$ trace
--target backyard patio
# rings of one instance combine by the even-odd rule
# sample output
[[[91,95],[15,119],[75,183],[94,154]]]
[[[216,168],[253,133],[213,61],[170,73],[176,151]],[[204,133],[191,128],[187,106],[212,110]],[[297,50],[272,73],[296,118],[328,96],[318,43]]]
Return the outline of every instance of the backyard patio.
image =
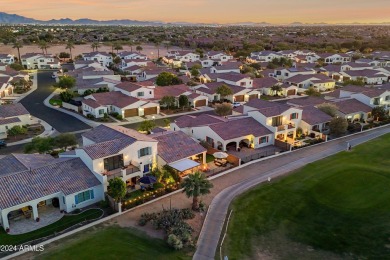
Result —
[[[60,212],[59,208],[56,208],[51,205],[46,206],[39,208],[39,222],[37,222],[32,218],[26,218],[26,216],[22,214],[13,218],[9,220],[10,224],[10,232],[7,234],[15,235],[27,233],[41,228],[56,222],[62,218],[65,214]]]

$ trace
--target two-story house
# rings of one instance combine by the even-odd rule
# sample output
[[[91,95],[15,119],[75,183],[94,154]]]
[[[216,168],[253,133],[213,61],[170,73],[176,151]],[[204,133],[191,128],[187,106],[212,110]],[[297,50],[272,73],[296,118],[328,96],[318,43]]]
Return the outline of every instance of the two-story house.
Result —
[[[114,62],[113,61],[112,55],[106,52],[92,52],[90,53],[83,53],[82,56],[84,60],[89,61],[87,60],[95,61],[101,64],[102,66],[107,67]]]

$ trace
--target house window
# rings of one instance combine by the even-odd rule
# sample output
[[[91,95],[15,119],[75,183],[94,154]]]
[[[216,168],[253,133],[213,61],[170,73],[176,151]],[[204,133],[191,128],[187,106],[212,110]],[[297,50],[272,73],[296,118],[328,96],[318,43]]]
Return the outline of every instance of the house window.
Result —
[[[285,73],[285,76],[289,76],[289,74],[287,73]]]
[[[138,151],[138,158],[145,156],[150,155],[152,154],[151,147],[146,147],[144,148],[143,148],[139,150]]]
[[[272,126],[274,126],[274,127],[282,125],[283,116],[282,118],[282,116],[278,116],[276,117],[272,117]]]
[[[380,98],[374,98],[373,104],[375,105],[379,105],[380,103]]]
[[[75,194],[75,203],[76,205],[85,201],[92,199],[94,199],[94,194],[93,190],[88,190],[77,194],[76,196]]]
[[[241,82],[240,85],[241,86],[245,86],[245,82]]]
[[[152,94],[152,91],[150,91],[149,94]]]
[[[389,95],[385,97],[385,100],[388,101],[390,100],[390,95]]]
[[[290,120],[293,119],[298,119],[298,113],[292,113],[290,116]]]
[[[144,96],[144,92],[137,92],[137,96],[139,97]]]
[[[268,143],[269,137],[267,136],[263,136],[265,137],[261,137],[260,136],[259,141],[260,144],[267,143]]]
[[[107,158],[104,159],[104,169],[107,171],[109,171],[120,168],[124,166],[123,158],[123,154],[122,154],[120,155],[119,155]]]
[[[100,109],[99,111],[99,115],[105,114],[104,113],[104,109]]]

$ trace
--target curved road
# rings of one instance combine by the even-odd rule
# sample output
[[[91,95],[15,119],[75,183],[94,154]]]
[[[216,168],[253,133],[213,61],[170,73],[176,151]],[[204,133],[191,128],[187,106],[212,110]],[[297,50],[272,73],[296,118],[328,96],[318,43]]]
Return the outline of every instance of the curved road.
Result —
[[[72,132],[89,129],[92,127],[82,122],[74,117],[61,112],[50,108],[45,106],[43,102],[54,90],[53,84],[55,81],[51,78],[52,72],[50,71],[42,71],[37,73],[38,80],[37,81],[38,84],[37,89],[20,101],[32,115],[45,121],[53,127],[59,132],[63,133],[68,132]]]
[[[305,149],[299,150],[295,152],[287,154],[287,156],[295,157],[288,163],[269,171],[261,172],[261,169],[258,169],[259,175],[246,179],[241,182],[223,190],[212,200],[197,243],[197,249],[193,257],[194,260],[203,260],[214,259],[219,242],[222,230],[229,206],[235,197],[259,184],[268,180],[268,178],[274,178],[288,173],[300,168],[305,165],[332,155],[345,150],[347,145],[346,142],[349,142],[353,147],[385,134],[390,133],[390,126],[382,128],[333,141],[310,148],[317,148],[307,156],[301,156],[305,154]],[[251,167],[247,167],[240,171],[244,171]]]

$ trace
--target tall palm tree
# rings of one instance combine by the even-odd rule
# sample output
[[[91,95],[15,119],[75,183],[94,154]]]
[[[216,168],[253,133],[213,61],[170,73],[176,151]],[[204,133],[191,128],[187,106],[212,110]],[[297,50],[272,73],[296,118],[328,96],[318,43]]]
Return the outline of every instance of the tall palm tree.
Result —
[[[130,41],[126,44],[131,48],[131,52],[133,52],[133,46],[134,44]]]
[[[157,48],[158,56],[159,59],[160,57],[159,49],[160,45],[160,42],[158,41],[155,42],[155,47]]]
[[[20,64],[22,64],[21,59],[20,52],[20,48],[24,47],[23,46],[21,42],[20,41],[17,41],[13,44],[13,48],[16,48],[18,52],[18,60]]]
[[[47,49],[50,47],[48,43],[47,42],[42,40],[42,41],[39,42],[38,45],[41,50],[42,50],[43,54],[45,54],[45,51],[47,55]]]
[[[206,177],[203,173],[199,172],[196,172],[187,176],[189,177],[185,179],[182,185],[183,189],[183,193],[185,193],[188,198],[192,197],[193,198],[192,209],[194,210],[198,210],[199,208],[199,198],[201,195],[205,195],[210,193],[210,189],[214,186],[213,185]]]
[[[73,42],[72,41],[68,41],[66,45],[65,49],[69,49],[70,53],[70,58],[73,59],[72,56],[72,49],[76,48],[75,47]]]
[[[117,54],[119,50],[123,50],[123,48],[121,44],[117,43],[115,43],[113,47],[114,47],[114,48],[117,52]]]
[[[100,46],[100,44],[96,42],[95,42],[91,44],[91,47],[94,52],[95,50],[98,51],[98,49]]]

